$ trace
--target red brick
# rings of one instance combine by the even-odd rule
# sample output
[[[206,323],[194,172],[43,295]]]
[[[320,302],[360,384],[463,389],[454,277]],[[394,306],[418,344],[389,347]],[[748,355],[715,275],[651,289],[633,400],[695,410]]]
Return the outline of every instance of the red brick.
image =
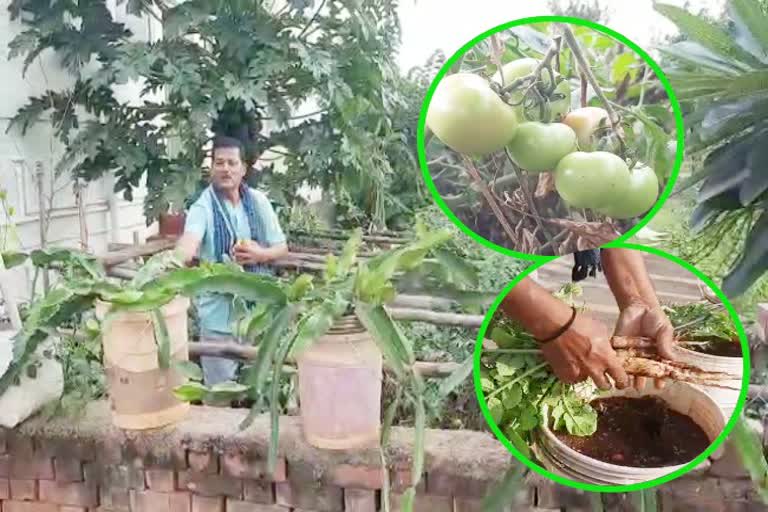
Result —
[[[311,510],[315,512],[336,512],[343,509],[343,491],[341,487],[329,485],[319,479],[314,467],[304,464],[292,464],[288,471],[288,477],[290,488],[290,506],[295,508]]]
[[[41,453],[34,452],[30,455],[25,456],[12,454],[10,462],[10,476],[17,479],[36,479],[53,480],[54,476],[53,459]]]
[[[54,504],[37,503],[13,501],[4,501],[2,505],[2,512],[59,512],[59,507]]]
[[[190,451],[188,453],[188,464],[190,469],[195,472],[200,473],[214,474],[218,473],[218,457],[215,457],[210,451],[206,452]]]
[[[102,506],[111,511],[113,510],[117,512],[127,512],[130,507],[130,500],[129,491],[125,489],[109,488],[100,487],[99,492],[99,501]]]
[[[726,501],[746,500],[750,490],[753,486],[751,480],[735,480],[719,479],[718,483],[722,494]]]
[[[360,489],[344,489],[344,512],[376,512],[376,494],[374,490]]]
[[[125,465],[120,465],[104,466],[99,463],[86,463],[84,466],[84,472],[85,480],[95,485],[101,485],[108,488],[132,489],[141,490],[145,489],[145,477],[144,472],[141,468]]]
[[[209,497],[224,496],[241,499],[243,494],[243,481],[229,476],[223,475],[192,473],[194,472],[188,471],[178,472],[178,488],[181,490],[188,490],[196,494]]]
[[[281,506],[265,504],[258,504],[246,501],[227,499],[226,502],[226,512],[287,512],[287,509]]]
[[[76,459],[72,459],[54,458],[54,464],[55,480],[62,482],[79,482],[83,481],[83,470],[82,463]]]
[[[88,509],[84,507],[70,506],[63,506],[59,508],[59,512],[88,512]]]
[[[393,469],[390,473],[390,488],[393,493],[398,494],[403,494],[411,485],[411,477],[412,473],[410,469]],[[426,475],[423,475],[417,487],[417,493],[426,493]]]
[[[276,482],[275,485],[275,502],[279,505],[285,507],[291,507],[293,502],[292,491],[290,483],[286,482]]]
[[[236,451],[230,451],[225,453],[220,457],[222,473],[238,478],[257,479],[261,479],[268,478],[274,481],[286,481],[286,463],[285,458],[281,457],[277,458],[275,469],[273,475],[267,475],[267,461],[262,459],[257,459]]]
[[[580,507],[591,508],[590,496],[584,491],[563,486],[550,481],[543,481],[536,484],[536,506],[543,508],[576,508]],[[463,497],[467,495],[457,492],[456,494]]]
[[[191,494],[187,492],[175,492],[170,495],[170,512],[191,512]]]
[[[131,512],[189,512],[191,507],[190,494],[185,492],[178,492],[164,493],[147,490],[141,491],[132,491],[130,493],[130,508]]]
[[[147,487],[151,490],[161,492],[172,492],[176,489],[175,474],[173,470],[157,469],[148,469],[145,471]]]
[[[722,492],[717,480],[713,478],[680,478],[659,487],[659,495],[662,509],[666,512],[691,512],[695,511],[708,512],[723,512],[723,499]]]
[[[8,479],[0,479],[0,501],[3,500],[10,499],[10,485]]]
[[[0,456],[0,478],[10,478],[10,454],[5,454]]]
[[[333,473],[332,483],[340,487],[347,488],[353,488],[373,490],[377,490],[383,488],[384,474],[384,470],[380,467],[344,464],[336,466]]]
[[[32,438],[11,433],[6,438],[8,451],[11,455],[24,458],[28,458],[32,456],[34,452],[34,446]]]
[[[206,497],[194,495],[192,497],[192,512],[224,512],[224,497]]]
[[[64,505],[89,506],[96,506],[98,502],[97,488],[95,485],[79,482],[68,483],[42,480],[39,483],[39,494],[42,501]]]
[[[430,471],[427,476],[426,481],[426,488],[428,494],[443,496],[459,496],[465,498],[482,498],[487,494],[489,481],[463,477],[438,471]]]
[[[33,501],[37,499],[37,481],[33,480],[20,480],[12,479],[10,482],[10,494],[12,499],[18,501]]]
[[[244,497],[245,501],[266,504],[270,504],[274,503],[274,498],[273,483],[265,480],[244,480]]]
[[[414,512],[453,512],[453,499],[449,497],[429,495],[417,494],[414,503]],[[398,494],[390,494],[390,502],[391,512],[401,512],[401,505],[402,495]]]

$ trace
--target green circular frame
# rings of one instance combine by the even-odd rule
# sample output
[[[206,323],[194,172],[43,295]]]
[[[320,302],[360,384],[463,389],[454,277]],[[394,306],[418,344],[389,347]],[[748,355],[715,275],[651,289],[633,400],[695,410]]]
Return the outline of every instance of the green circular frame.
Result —
[[[426,158],[425,137],[426,115],[430,102],[438,84],[456,62],[468,51],[480,41],[500,31],[520,25],[543,22],[561,22],[589,27],[613,38],[635,51],[651,67],[666,91],[675,115],[677,149],[672,171],[665,187],[653,208],[642,218],[638,224],[611,242],[624,242],[633,236],[648,223],[663,206],[672,191],[683,161],[685,143],[683,117],[677,98],[666,76],[657,63],[639,46],[621,34],[597,23],[579,18],[560,16],[537,16],[523,18],[499,25],[479,35],[464,45],[445,62],[431,84],[422,104],[417,130],[417,147],[418,159],[426,185],[438,206],[457,227],[471,238],[486,247],[509,256],[535,261],[548,261],[557,257],[522,253],[494,243],[478,234],[462,222],[451,210],[443,200],[432,179]]]
[[[638,250],[664,258],[677,264],[691,272],[711,288],[724,305],[734,323],[738,332],[743,354],[743,374],[741,391],[735,409],[722,432],[708,448],[692,461],[675,471],[653,480],[629,485],[598,485],[572,480],[550,472],[522,454],[509,440],[495,423],[486,402],[480,379],[480,371],[482,343],[493,316],[504,298],[523,278],[552,260],[552,258],[532,264],[513,280],[496,298],[486,315],[480,328],[476,342],[473,358],[473,379],[476,395],[484,418],[495,435],[514,456],[532,470],[560,484],[579,489],[596,492],[628,492],[651,488],[680,477],[700,464],[724,442],[738,421],[747,397],[750,371],[750,363],[748,342],[744,328],[735,310],[725,295],[712,280],[694,266],[678,258],[658,249],[640,245],[614,242],[603,247],[612,247]]]

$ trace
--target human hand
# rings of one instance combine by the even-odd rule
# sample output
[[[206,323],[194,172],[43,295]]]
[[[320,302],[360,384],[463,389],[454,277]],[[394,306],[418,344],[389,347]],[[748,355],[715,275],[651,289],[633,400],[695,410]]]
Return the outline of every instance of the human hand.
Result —
[[[239,240],[234,247],[232,254],[235,261],[239,264],[258,264],[267,261],[267,253],[266,249],[256,242],[252,240]]]
[[[622,389],[628,386],[629,379],[610,343],[610,335],[605,325],[587,315],[577,314],[573,323],[567,331],[554,340],[543,344],[542,351],[544,358],[548,361],[557,377],[562,381],[568,383],[575,383],[590,377],[599,388],[604,390],[612,388],[610,382],[606,376],[606,372],[611,376],[617,388]]]
[[[614,333],[615,336],[631,336],[651,338],[655,341],[657,352],[663,357],[670,360],[676,360],[673,349],[674,343],[674,329],[668,317],[658,305],[650,306],[641,302],[633,302],[623,308],[620,313]],[[639,391],[645,387],[646,377],[635,376],[633,380],[634,387]],[[664,383],[663,379],[655,379],[655,384],[657,388],[663,387]]]

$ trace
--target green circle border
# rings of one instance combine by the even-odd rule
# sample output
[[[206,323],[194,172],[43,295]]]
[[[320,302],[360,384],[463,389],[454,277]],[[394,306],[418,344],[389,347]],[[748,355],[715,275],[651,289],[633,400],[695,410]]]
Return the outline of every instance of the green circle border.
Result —
[[[741,391],[735,409],[720,435],[712,442],[708,448],[692,461],[675,471],[656,479],[634,484],[616,485],[599,485],[576,481],[553,473],[524,456],[509,440],[494,422],[483,393],[480,378],[482,343],[490,322],[503,299],[521,280],[553,259],[533,263],[518,275],[496,298],[487,313],[480,328],[476,342],[473,357],[473,381],[477,399],[485,421],[498,439],[515,457],[533,471],[558,483],[573,488],[595,492],[631,492],[655,487],[682,476],[700,464],[724,442],[738,421],[746,401],[750,374],[750,363],[749,348],[745,330],[736,312],[727,297],[713,281],[694,266],[677,257],[658,249],[640,245],[615,242],[603,246],[638,250],[661,257],[678,264],[692,273],[708,285],[722,302],[734,322],[739,336],[743,354],[743,374]]]
[[[481,245],[508,256],[531,261],[550,261],[558,256],[544,256],[519,252],[497,244],[479,235],[462,222],[451,210],[441,197],[432,179],[427,162],[425,142],[426,113],[437,86],[455,63],[468,51],[480,41],[500,31],[520,25],[544,22],[561,22],[589,27],[613,38],[635,51],[651,68],[659,79],[667,94],[675,117],[677,149],[672,171],[665,187],[653,208],[631,229],[611,242],[624,242],[633,236],[649,222],[663,206],[674,188],[683,159],[685,142],[683,118],[679,103],[666,75],[652,57],[635,43],[623,35],[600,24],[579,18],[563,16],[536,16],[523,18],[502,24],[483,32],[464,45],[445,62],[430,85],[421,107],[417,130],[417,151],[419,164],[426,184],[434,200],[443,212],[459,229]]]

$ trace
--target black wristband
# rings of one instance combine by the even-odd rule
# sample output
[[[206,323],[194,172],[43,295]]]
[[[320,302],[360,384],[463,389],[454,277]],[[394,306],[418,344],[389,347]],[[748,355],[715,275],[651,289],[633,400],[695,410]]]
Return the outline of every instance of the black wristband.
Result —
[[[552,341],[556,339],[565,333],[571,326],[575,320],[577,313],[577,309],[573,306],[571,306],[572,314],[568,322],[556,332],[556,334],[546,339],[536,339],[536,341],[543,344]]]

